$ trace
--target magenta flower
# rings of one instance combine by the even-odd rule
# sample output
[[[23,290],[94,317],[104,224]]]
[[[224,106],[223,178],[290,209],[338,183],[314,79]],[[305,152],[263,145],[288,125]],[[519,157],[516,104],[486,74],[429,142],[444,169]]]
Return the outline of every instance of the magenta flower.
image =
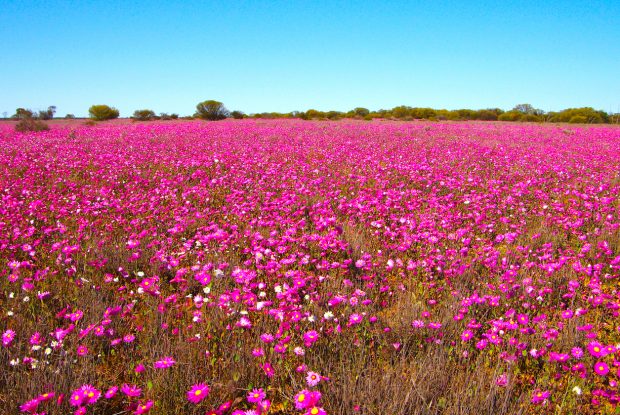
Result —
[[[321,376],[317,373],[312,371],[307,372],[306,381],[308,385],[308,386],[313,387],[317,385],[320,381],[321,380]]]
[[[113,386],[109,388],[104,395],[104,396],[106,399],[110,399],[114,397],[117,393],[119,388],[117,386]]]
[[[2,344],[4,347],[8,347],[13,341],[15,337],[16,332],[10,329],[7,329],[2,335]]]
[[[605,347],[598,342],[594,341],[588,344],[587,348],[590,354],[595,357],[603,357],[605,354]]]
[[[22,404],[20,407],[20,411],[22,412],[35,413],[41,401],[37,398],[36,398]]]
[[[266,396],[265,392],[261,389],[254,389],[247,394],[247,398],[248,402],[253,403],[258,403],[263,400]]]
[[[595,363],[594,368],[594,372],[600,376],[606,376],[609,372],[609,366],[604,362],[600,361]]]
[[[83,405],[86,397],[81,389],[76,389],[78,390],[73,391],[70,397],[69,405],[79,407]]]
[[[211,277],[209,273],[205,271],[199,271],[194,277],[194,279],[200,283],[201,285],[206,286],[211,282]]]
[[[151,400],[144,402],[139,402],[136,408],[133,413],[136,415],[141,415],[146,413],[150,411],[150,410],[153,406],[154,402]]]
[[[353,326],[359,324],[363,320],[363,316],[359,314],[355,313],[354,313],[350,315],[348,323],[349,326]]]
[[[310,346],[318,340],[319,336],[318,332],[314,331],[316,330],[313,330],[306,332],[303,337],[306,347]]]
[[[261,365],[262,368],[265,374],[268,378],[272,378],[275,374],[275,372],[272,366],[269,362],[265,362],[265,363]]]
[[[327,413],[323,408],[314,406],[314,407],[309,408],[304,414],[305,415],[327,415]]]
[[[141,396],[142,390],[135,385],[125,384],[121,385],[121,390],[126,396],[131,397],[137,397]]]
[[[187,400],[195,404],[197,404],[207,397],[209,393],[209,385],[202,383],[192,385],[191,389],[187,393]]]
[[[527,325],[529,322],[529,316],[525,314],[521,314],[517,315],[517,322],[521,325]]]
[[[464,342],[470,341],[473,336],[473,332],[470,330],[465,330],[461,335],[461,340]]]
[[[294,395],[294,400],[296,409],[300,410],[307,409],[316,405],[319,401],[321,397],[320,392],[316,391],[303,390]]]
[[[531,402],[534,404],[541,404],[545,402],[550,396],[550,392],[548,391],[544,391],[536,390],[532,395]]]
[[[158,361],[154,362],[154,368],[157,369],[169,368],[173,366],[176,362],[174,358],[170,356],[167,356]]]
[[[84,385],[80,388],[84,397],[84,404],[94,404],[100,398],[101,394],[99,390],[95,388],[91,385],[85,384],[87,385]]]

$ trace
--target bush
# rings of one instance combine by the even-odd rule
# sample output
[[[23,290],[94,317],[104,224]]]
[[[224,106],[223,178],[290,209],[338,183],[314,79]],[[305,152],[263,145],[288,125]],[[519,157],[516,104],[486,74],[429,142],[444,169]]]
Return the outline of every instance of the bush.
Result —
[[[222,120],[228,117],[229,113],[225,106],[221,102],[213,100],[208,100],[197,104],[196,108],[197,112],[196,112],[195,116],[202,119],[207,120],[213,121]]]
[[[232,111],[230,115],[235,119],[242,119],[246,116],[245,115],[243,112],[234,110],[236,111]]]
[[[47,110],[43,111],[39,111],[38,116],[39,119],[44,120],[49,120],[53,118],[56,111],[56,107],[54,106],[49,106]]]
[[[141,109],[143,110],[138,110],[134,111],[132,118],[137,121],[147,121],[152,120],[156,118],[154,111],[147,109]]]
[[[517,111],[512,110],[507,112],[506,112],[498,116],[498,120],[501,121],[512,121],[512,122],[520,120],[523,114],[522,113]]]
[[[114,119],[119,117],[119,112],[116,108],[110,107],[107,105],[94,105],[89,108],[89,114],[92,119],[98,121],[102,121],[107,120]]]
[[[41,121],[31,118],[24,118],[18,122],[15,126],[15,130],[21,132],[35,132],[49,130],[49,126],[45,122]]]
[[[17,108],[15,114],[11,117],[14,119],[29,119],[34,117],[34,115],[33,111],[28,109],[22,108]]]
[[[582,115],[575,115],[570,118],[569,123],[587,123],[588,121],[587,117]]]

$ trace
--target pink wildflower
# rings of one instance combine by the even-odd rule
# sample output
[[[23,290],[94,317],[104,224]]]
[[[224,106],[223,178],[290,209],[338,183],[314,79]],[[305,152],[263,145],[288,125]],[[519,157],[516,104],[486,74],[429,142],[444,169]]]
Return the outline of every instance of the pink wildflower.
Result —
[[[192,386],[190,390],[187,393],[187,400],[195,404],[197,404],[207,397],[209,393],[209,386],[203,383],[199,383]]]

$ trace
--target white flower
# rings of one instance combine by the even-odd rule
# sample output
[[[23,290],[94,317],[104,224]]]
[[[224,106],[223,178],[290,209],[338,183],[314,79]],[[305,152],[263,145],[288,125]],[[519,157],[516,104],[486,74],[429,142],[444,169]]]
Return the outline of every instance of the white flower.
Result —
[[[274,287],[274,291],[277,293],[281,293],[282,291],[282,287],[279,285],[278,285]]]
[[[145,275],[144,272],[140,271],[139,271],[135,274],[139,277],[143,277]]]
[[[14,312],[12,311],[8,311],[7,314],[7,316],[12,317],[14,314]]]
[[[9,298],[12,299],[15,297],[14,291],[13,293],[12,291],[9,295]]]
[[[211,287],[209,286],[207,286],[203,288],[203,293],[208,294],[211,292]]]
[[[44,354],[46,355],[50,355],[52,351],[53,350],[49,347],[48,347],[44,350]]]
[[[329,311],[327,312],[325,312],[323,316],[325,318],[323,319],[329,320],[333,318],[334,316],[333,312]]]
[[[18,357],[17,359],[13,359],[10,361],[10,365],[12,366],[16,366],[18,365],[20,361]]]
[[[316,321],[316,317],[313,315],[311,315],[307,318],[309,322],[314,322]]]
[[[575,386],[572,390],[575,394],[580,395],[582,394],[582,390],[579,386]]]

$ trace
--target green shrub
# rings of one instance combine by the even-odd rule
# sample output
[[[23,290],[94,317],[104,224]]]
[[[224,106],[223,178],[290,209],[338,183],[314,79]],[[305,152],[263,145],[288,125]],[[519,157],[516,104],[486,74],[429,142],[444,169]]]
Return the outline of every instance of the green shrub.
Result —
[[[583,115],[575,115],[570,118],[569,123],[574,123],[572,124],[579,123],[587,123],[588,121],[587,117]]]
[[[89,108],[89,114],[92,119],[98,121],[102,121],[106,120],[115,119],[119,117],[119,112],[116,108],[110,107],[107,105],[100,104],[102,105],[94,105]]]
[[[143,110],[138,110],[134,111],[132,118],[133,119],[137,121],[147,121],[154,120],[156,117],[155,112],[149,109],[141,109]]]
[[[213,121],[222,120],[228,117],[229,113],[225,106],[221,102],[213,100],[209,100],[198,103],[196,107],[197,112],[196,112],[195,116],[202,119],[207,120]]]

